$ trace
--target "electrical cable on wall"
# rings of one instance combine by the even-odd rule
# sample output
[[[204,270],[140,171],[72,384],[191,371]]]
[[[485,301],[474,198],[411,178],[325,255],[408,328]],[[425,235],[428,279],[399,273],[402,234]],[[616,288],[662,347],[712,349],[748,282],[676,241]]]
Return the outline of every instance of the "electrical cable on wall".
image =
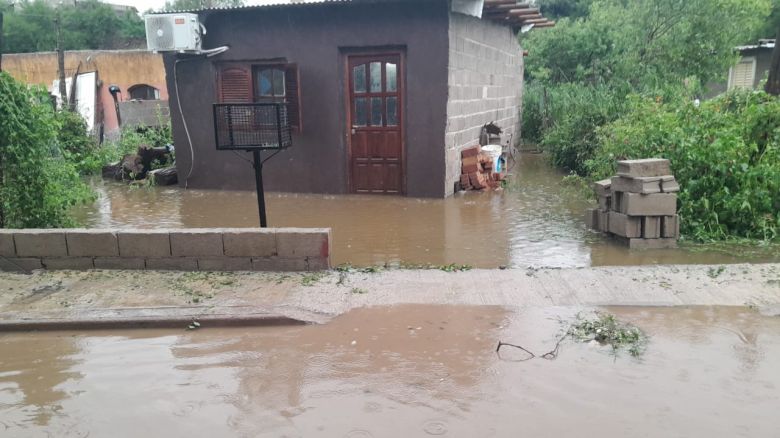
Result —
[[[200,57],[192,57],[194,58],[183,59],[179,59],[174,62],[173,76],[176,99],[179,112],[185,132],[191,155],[190,167],[186,177],[184,187],[188,189],[188,181],[194,171],[195,157],[193,144],[186,119],[183,112],[183,107],[181,103],[178,81],[178,63],[183,62],[201,59]],[[205,55],[205,57],[212,57],[225,52],[229,49],[229,46],[222,46],[217,48],[202,51],[199,55]]]

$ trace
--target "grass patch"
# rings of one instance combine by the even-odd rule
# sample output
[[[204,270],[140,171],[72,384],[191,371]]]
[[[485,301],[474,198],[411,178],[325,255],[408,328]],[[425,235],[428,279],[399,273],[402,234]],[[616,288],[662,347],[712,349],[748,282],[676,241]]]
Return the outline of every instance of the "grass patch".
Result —
[[[327,275],[321,272],[314,272],[312,273],[306,273],[301,276],[301,285],[308,287],[312,286],[318,282]]]
[[[639,357],[644,351],[647,341],[646,335],[638,328],[627,323],[621,322],[612,314],[598,313],[594,319],[581,319],[570,327],[567,333],[572,338],[581,342],[586,342],[595,341],[603,345],[608,345],[612,347],[612,351],[616,354],[622,350],[626,350],[632,357]]]

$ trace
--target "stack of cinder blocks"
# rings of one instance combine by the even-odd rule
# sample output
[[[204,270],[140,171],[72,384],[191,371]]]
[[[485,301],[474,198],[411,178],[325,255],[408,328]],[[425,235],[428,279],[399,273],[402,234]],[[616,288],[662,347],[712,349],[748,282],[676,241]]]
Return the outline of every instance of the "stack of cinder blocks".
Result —
[[[481,190],[489,188],[498,188],[500,184],[506,177],[505,173],[494,172],[495,164],[493,158],[481,151],[481,147],[477,145],[465,149],[461,152],[462,156],[462,173],[460,179],[460,184],[461,190]]]
[[[671,172],[669,161],[664,159],[618,160],[618,174],[610,179],[596,182],[594,188],[598,196],[599,208],[588,210],[587,217],[588,225],[594,229],[611,234],[633,249],[676,248],[679,235],[679,217],[676,210],[679,186]]]

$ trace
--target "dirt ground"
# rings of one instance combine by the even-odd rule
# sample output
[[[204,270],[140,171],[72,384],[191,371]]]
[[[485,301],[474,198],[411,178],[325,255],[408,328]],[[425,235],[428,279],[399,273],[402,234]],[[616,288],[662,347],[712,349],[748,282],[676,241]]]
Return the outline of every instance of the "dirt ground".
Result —
[[[121,271],[37,271],[31,275],[0,273],[0,321],[46,318],[70,319],[138,315],[203,315],[218,312],[236,315],[261,312],[314,322],[324,322],[353,308],[404,303],[431,304],[497,305],[518,308],[557,306],[642,305],[707,305],[750,306],[772,314],[780,312],[780,264],[738,264],[734,265],[684,265],[558,269],[471,270],[460,272],[446,272],[439,270],[394,270],[368,269],[319,273],[232,273]]]

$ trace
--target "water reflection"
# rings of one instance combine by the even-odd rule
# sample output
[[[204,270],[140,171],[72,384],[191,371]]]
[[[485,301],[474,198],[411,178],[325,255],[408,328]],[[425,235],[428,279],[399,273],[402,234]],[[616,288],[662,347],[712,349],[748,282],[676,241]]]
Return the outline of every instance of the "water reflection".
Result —
[[[335,264],[375,265],[403,263],[440,265],[454,263],[490,268],[501,266],[522,267],[578,267],[608,265],[675,263],[729,263],[751,261],[780,261],[780,251],[777,247],[760,249],[729,246],[725,248],[692,246],[677,250],[631,251],[585,228],[583,217],[591,202],[562,183],[562,174],[549,167],[543,156],[530,154],[520,156],[507,189],[496,192],[458,194],[448,199],[421,199],[394,197],[269,194],[267,198],[270,226],[333,228],[333,260]],[[76,209],[73,214],[80,222],[94,228],[257,227],[256,198],[254,192],[190,190],[166,187],[132,188],[123,184],[94,180],[100,198],[95,204]]]
[[[327,325],[246,329],[206,329],[195,332],[173,331],[91,332],[77,336],[61,333],[0,334],[0,430],[9,436],[265,436],[384,437],[436,435],[469,436],[662,436],[772,436],[777,431],[772,418],[780,401],[778,365],[780,361],[780,320],[740,308],[609,308],[621,318],[631,321],[650,334],[650,344],[640,361],[627,356],[613,357],[609,352],[587,344],[564,343],[556,361],[536,359],[525,362],[502,361],[494,352],[497,339],[521,344],[538,353],[551,349],[563,325],[558,320],[573,318],[578,309],[534,309],[515,314],[498,307],[405,306],[356,309]]]

